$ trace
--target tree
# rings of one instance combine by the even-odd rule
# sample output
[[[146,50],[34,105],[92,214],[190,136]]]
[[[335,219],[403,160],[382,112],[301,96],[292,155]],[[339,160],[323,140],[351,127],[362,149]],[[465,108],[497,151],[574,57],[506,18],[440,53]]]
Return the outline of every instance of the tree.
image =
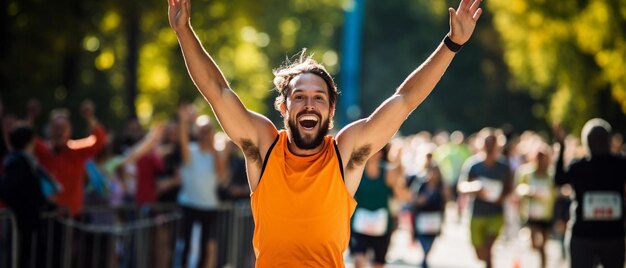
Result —
[[[626,120],[624,116],[626,112],[626,11],[626,0],[586,0],[565,2],[538,0],[493,0],[487,2],[488,9],[494,14],[494,24],[500,35],[504,50],[504,58],[513,75],[516,86],[525,89],[535,98],[545,104],[545,118],[552,122],[561,122],[567,127],[580,130],[585,121],[593,117],[602,117],[612,122],[614,126],[622,131],[626,130]]]
[[[108,127],[119,130],[126,118],[136,113],[144,123],[170,117],[180,101],[197,101],[209,110],[200,97],[186,72],[176,39],[167,22],[165,1],[108,0],[104,1],[74,0],[62,1],[53,5],[42,5],[40,0],[1,0],[2,14],[0,18],[0,53],[1,87],[0,96],[7,111],[22,116],[28,99],[34,97],[41,101],[45,113],[56,107],[65,107],[77,113],[80,101],[85,98],[92,98],[96,103],[98,116]],[[192,22],[202,41],[223,70],[246,105],[255,111],[267,112],[271,106],[272,68],[278,66],[287,55],[295,54],[305,44],[317,54],[316,58],[331,66],[336,66],[336,53],[333,61],[334,30],[341,21],[342,12],[338,2],[327,0],[315,3],[301,0],[280,1],[274,0],[251,1],[193,0]],[[79,117],[73,115],[74,123],[82,123]],[[278,121],[278,112],[272,115]]]
[[[483,12],[474,35],[466,45],[458,54],[444,76],[430,96],[417,109],[401,128],[404,133],[414,133],[421,130],[458,129],[468,132],[473,132],[485,126],[499,126],[508,123],[521,130],[546,128],[528,111],[533,102],[526,93],[513,90],[507,82],[508,72],[502,57],[502,49],[497,42],[497,34],[491,25],[492,17],[490,13]],[[427,57],[441,41],[449,29],[447,7],[458,5],[458,1],[367,1],[364,31],[363,64],[361,102],[364,115],[368,115],[386,98],[390,96],[403,79]]]

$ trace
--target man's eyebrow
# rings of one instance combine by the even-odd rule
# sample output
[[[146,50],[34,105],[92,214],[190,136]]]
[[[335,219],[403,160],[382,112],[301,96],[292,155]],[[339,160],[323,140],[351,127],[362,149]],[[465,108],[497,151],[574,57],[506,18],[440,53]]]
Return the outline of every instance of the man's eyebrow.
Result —
[[[292,90],[291,94],[300,93],[300,92],[304,92],[304,90],[300,88],[299,88]],[[326,94],[328,93],[327,90],[321,89],[317,89],[313,91],[316,93],[326,93]]]

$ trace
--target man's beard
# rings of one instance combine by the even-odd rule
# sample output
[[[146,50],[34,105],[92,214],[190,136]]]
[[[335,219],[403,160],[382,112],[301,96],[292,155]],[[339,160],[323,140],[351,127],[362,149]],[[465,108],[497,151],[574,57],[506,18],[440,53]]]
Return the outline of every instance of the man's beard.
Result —
[[[285,120],[287,124],[285,124],[291,135],[292,139],[295,143],[297,147],[301,149],[308,150],[314,149],[321,145],[325,137],[328,133],[330,120],[328,119],[322,121],[318,131],[315,136],[307,135],[303,137],[299,130],[297,122],[295,121],[298,116],[305,113],[301,113],[291,120]]]

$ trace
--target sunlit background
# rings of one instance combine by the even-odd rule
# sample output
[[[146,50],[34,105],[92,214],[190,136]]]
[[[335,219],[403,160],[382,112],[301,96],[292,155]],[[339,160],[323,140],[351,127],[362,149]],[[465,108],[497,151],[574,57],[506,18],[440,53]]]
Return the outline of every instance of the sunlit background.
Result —
[[[485,10],[472,39],[460,52],[432,95],[413,114],[401,129],[403,133],[414,133],[420,130],[457,129],[472,132],[486,126],[510,125],[516,130],[533,129],[546,132],[555,121],[575,132],[591,117],[605,117],[617,130],[626,131],[626,0],[579,0],[575,1],[521,0],[489,0],[482,3]],[[97,103],[96,114],[107,127],[116,129],[128,118],[137,116],[146,126],[158,119],[170,117],[180,101],[192,101],[209,114],[211,110],[198,93],[186,72],[176,38],[168,25],[165,0],[136,1],[120,0],[70,0],[54,1],[32,0],[1,0],[0,35],[1,98],[5,111],[23,116],[28,98],[39,98],[45,112],[57,107],[68,107],[73,113],[73,120],[80,126],[79,102],[88,97]],[[279,126],[283,126],[278,113],[273,110],[272,69],[304,47],[329,69],[342,86],[346,33],[355,29],[345,26],[346,15],[354,6],[351,1],[265,0],[192,0],[192,24],[207,50],[215,59],[247,107],[269,116]],[[338,106],[339,127],[351,119],[366,116],[400,84],[405,77],[431,53],[448,31],[448,6],[457,6],[457,1],[429,0],[363,1],[364,7],[361,12],[358,61],[356,108]]]

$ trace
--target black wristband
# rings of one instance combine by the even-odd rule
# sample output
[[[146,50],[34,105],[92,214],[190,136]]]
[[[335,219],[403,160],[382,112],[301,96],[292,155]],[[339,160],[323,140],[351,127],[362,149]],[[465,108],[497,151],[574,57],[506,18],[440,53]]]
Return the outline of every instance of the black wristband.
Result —
[[[451,40],[449,36],[450,35],[446,35],[443,41],[447,48],[453,52],[456,53],[464,46],[459,44],[458,44]]]

